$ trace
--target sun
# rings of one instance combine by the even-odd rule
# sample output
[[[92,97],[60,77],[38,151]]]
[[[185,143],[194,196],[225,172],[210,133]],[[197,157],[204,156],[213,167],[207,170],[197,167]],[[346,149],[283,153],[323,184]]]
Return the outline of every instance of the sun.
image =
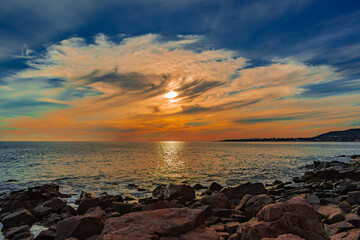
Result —
[[[178,96],[178,93],[174,91],[169,91],[171,92],[166,93],[164,96],[169,99],[176,98],[174,97]]]

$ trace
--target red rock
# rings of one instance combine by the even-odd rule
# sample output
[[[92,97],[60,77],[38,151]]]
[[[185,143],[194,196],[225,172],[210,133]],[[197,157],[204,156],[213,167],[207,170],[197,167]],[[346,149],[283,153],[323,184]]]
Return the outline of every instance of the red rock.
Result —
[[[183,208],[169,208],[167,209],[162,209],[147,211],[129,213],[117,218],[111,218],[106,220],[103,233],[103,239],[109,240],[122,239],[157,239],[161,236],[178,236],[191,230],[204,223],[205,213],[203,210]]]
[[[345,219],[345,214],[342,209],[341,209],[335,205],[332,204],[321,207],[322,208],[318,209],[318,213],[325,219],[325,222],[330,223],[330,224],[342,221]]]
[[[191,187],[189,185],[183,184],[177,185],[173,184],[169,184],[166,188],[164,194],[164,198],[168,200],[176,199],[181,198],[181,200],[188,201],[190,201],[194,199],[195,197],[195,190]]]
[[[95,207],[99,204],[100,200],[99,198],[85,198],[80,201],[77,211],[78,211],[78,214],[82,214],[86,213],[87,210],[93,207]]]
[[[305,199],[292,199],[287,201],[269,205],[258,212],[258,218],[269,221],[251,221],[243,225],[241,231],[242,235],[241,239],[252,240],[266,238],[276,238],[280,235],[287,234],[292,234],[300,236],[302,238],[309,240],[325,240],[329,239],[325,232],[324,228],[318,216],[318,214],[312,206]],[[276,208],[280,207],[283,211],[281,218],[268,216],[269,212],[273,211],[269,208]],[[279,214],[280,210],[274,210],[275,214]],[[270,221],[274,219],[277,220]]]
[[[238,204],[235,208],[237,210],[245,210],[245,208],[247,201],[253,197],[253,195],[249,194],[245,194],[247,195],[243,196]]]
[[[306,240],[296,235],[290,234],[282,234],[284,235],[280,235],[276,238],[264,238],[261,240]]]
[[[282,208],[276,204],[270,204],[266,206],[262,208],[262,209],[257,215],[258,218],[267,222],[277,220],[282,217],[284,212]]]
[[[358,229],[354,229],[346,232],[342,232],[335,235],[331,236],[331,240],[356,240],[360,239],[360,230]]]
[[[209,196],[205,196],[200,199],[200,202],[205,205],[209,205],[213,208],[229,208],[230,206],[229,201],[225,194],[221,193],[219,194],[217,194]]]
[[[219,236],[217,232],[213,229],[209,228],[201,228],[199,227],[179,236],[178,239],[181,240],[219,240]]]
[[[345,220],[350,223],[356,228],[360,228],[360,216],[357,216],[359,215],[352,213],[350,213],[345,216]]]
[[[325,229],[326,233],[330,236],[337,234],[341,232],[345,232],[346,231],[354,228],[355,227],[351,224],[345,221],[341,221],[330,225],[325,225]]]

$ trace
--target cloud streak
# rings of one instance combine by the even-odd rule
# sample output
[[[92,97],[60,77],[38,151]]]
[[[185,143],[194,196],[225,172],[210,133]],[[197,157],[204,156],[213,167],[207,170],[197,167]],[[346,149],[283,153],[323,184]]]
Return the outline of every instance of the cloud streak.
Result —
[[[330,66],[323,65],[313,66],[291,59],[276,58],[265,66],[250,66],[251,60],[241,56],[238,52],[225,49],[198,48],[205,43],[203,37],[194,35],[180,36],[170,39],[154,34],[148,34],[135,37],[126,37],[119,41],[103,34],[98,34],[92,43],[76,36],[47,46],[46,52],[34,53],[26,62],[29,68],[4,78],[0,91],[4,101],[0,108],[0,122],[7,130],[3,130],[0,139],[34,139],[79,140],[93,139],[102,140],[197,140],[226,138],[233,134],[245,137],[254,132],[263,137],[271,134],[281,136],[291,129],[293,135],[304,135],[303,129],[320,123],[324,126],[329,126],[334,123],[345,125],[356,117],[353,113],[353,106],[356,102],[354,96],[337,96],[330,93],[321,95],[327,98],[327,103],[308,97],[311,84],[321,85],[333,81],[341,81],[343,76]],[[168,99],[163,95],[173,90],[179,94],[174,98]],[[337,118],[328,117],[332,114],[337,114]],[[318,88],[312,87],[313,93]],[[335,106],[328,103],[336,102]]]

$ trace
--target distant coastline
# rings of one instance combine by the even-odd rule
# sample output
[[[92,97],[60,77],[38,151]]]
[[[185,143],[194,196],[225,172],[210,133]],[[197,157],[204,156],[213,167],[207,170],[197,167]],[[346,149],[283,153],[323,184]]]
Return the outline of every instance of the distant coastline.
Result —
[[[235,139],[228,139],[218,141],[220,142],[360,142],[360,128],[355,128],[357,129],[349,129],[342,131],[334,131],[322,134],[314,137],[306,138],[257,138]]]

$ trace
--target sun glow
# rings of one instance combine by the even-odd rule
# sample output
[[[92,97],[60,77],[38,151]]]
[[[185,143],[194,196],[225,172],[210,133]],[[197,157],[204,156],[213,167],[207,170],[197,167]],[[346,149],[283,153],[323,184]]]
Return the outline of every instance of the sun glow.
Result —
[[[164,96],[169,99],[176,98],[174,97],[178,96],[178,93],[174,91],[169,91],[171,92],[166,93]]]

